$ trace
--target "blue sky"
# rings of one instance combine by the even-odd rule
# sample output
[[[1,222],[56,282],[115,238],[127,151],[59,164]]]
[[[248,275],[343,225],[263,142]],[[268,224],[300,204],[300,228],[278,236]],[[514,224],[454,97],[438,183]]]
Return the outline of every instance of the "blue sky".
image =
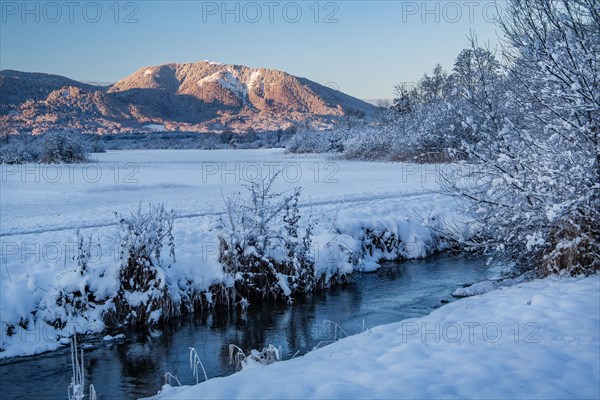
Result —
[[[28,2],[3,0],[0,4],[0,68],[61,74],[78,80],[113,82],[145,66],[173,62],[186,62],[206,60],[278,69],[322,83],[332,83],[344,92],[363,99],[391,98],[394,83],[415,81],[439,62],[447,69],[451,68],[454,58],[466,44],[466,35],[473,29],[482,41],[497,44],[497,29],[492,22],[495,12],[491,0],[477,1],[257,1],[253,2],[191,1],[70,1]]]

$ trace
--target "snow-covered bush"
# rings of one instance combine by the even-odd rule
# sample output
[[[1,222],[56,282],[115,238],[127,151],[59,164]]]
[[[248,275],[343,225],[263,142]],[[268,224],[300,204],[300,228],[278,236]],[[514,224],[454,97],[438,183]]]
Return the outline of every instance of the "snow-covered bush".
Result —
[[[106,151],[106,144],[103,138],[98,135],[92,135],[92,137],[88,139],[88,149],[90,153],[105,153]]]
[[[168,288],[165,270],[170,267],[163,259],[162,253],[166,247],[169,252],[168,257],[175,262],[175,251],[174,238],[172,232],[175,214],[173,211],[167,211],[163,204],[155,205],[150,204],[145,212],[141,206],[129,216],[119,216],[120,233],[119,237],[120,251],[119,256],[121,263],[119,274],[119,285],[118,294],[114,302],[115,308],[107,317],[111,323],[144,324],[149,325],[164,321],[180,312],[173,305],[171,295]]]
[[[272,193],[272,185],[276,175],[268,179],[259,179],[248,182],[245,186],[248,192],[248,198],[235,197],[227,199],[227,222],[219,235],[220,245],[219,260],[223,266],[225,273],[234,279],[232,301],[245,303],[249,300],[290,300],[294,293],[310,293],[317,289],[322,282],[315,276],[314,261],[311,250],[314,221],[308,220],[304,228],[300,228],[299,222],[301,217],[298,207],[300,188],[294,189],[291,194]]]
[[[230,344],[229,349],[229,361],[230,365],[235,365],[236,371],[242,370],[244,368],[254,365],[269,365],[282,360],[282,351],[281,347],[276,347],[270,344],[261,351],[253,349],[248,356],[246,355],[241,348],[233,344]]]
[[[343,157],[350,159],[375,160],[380,159],[390,159],[393,151],[392,148],[399,143],[400,139],[401,131],[390,125],[361,125],[348,129],[344,146]]]
[[[286,144],[286,151],[293,153],[325,153],[330,152],[335,153],[343,151],[344,147],[344,142],[347,131],[343,129],[335,129],[337,130],[327,131],[301,130],[292,137]]]
[[[406,143],[394,156],[394,160],[422,163],[446,163],[466,159],[466,154],[461,149],[461,142],[472,142],[472,135],[461,125],[456,110],[460,105],[453,99],[447,99],[416,106],[411,114],[400,117],[405,120]]]
[[[80,163],[89,161],[87,155],[88,151],[99,152],[104,151],[101,142],[88,143],[79,133],[68,131],[57,131],[55,132],[49,132],[38,136],[29,134],[7,135],[0,140],[0,163],[11,164],[30,163]]]
[[[0,163],[5,164],[18,164],[32,162],[37,162],[40,154],[39,144],[33,136],[29,135],[7,135],[0,140]]]
[[[54,163],[80,163],[88,161],[87,156],[86,149],[82,140],[78,133],[66,131],[59,131],[46,133],[41,140],[41,149],[39,158],[39,162],[51,164]]]
[[[90,309],[95,309],[99,304],[104,302],[107,299],[99,299],[91,288],[94,283],[90,271],[90,266],[92,258],[99,253],[100,248],[99,237],[95,240],[92,235],[86,237],[77,231],[77,246],[74,258],[77,263],[77,267],[72,271],[67,271],[61,276],[60,283],[57,291],[55,303],[58,307],[57,312],[50,312],[53,307],[52,303],[45,307],[48,311],[44,317],[49,324],[62,329],[66,326],[68,322],[78,317],[82,317],[86,318]],[[48,319],[50,316],[52,320]]]

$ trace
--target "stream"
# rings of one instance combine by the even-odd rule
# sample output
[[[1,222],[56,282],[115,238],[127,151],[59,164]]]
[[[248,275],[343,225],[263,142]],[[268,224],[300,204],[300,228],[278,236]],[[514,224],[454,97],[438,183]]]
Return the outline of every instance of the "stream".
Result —
[[[284,304],[252,306],[246,311],[224,311],[199,314],[178,319],[159,329],[116,331],[110,334],[125,333],[124,340],[102,341],[104,334],[86,337],[81,344],[85,351],[86,385],[93,384],[100,399],[132,399],[156,394],[164,383],[166,371],[176,376],[183,385],[196,383],[189,366],[189,347],[196,349],[209,378],[228,375],[236,371],[228,360],[229,344],[236,344],[247,354],[252,349],[261,349],[271,344],[282,347],[284,359],[301,356],[315,347],[325,345],[333,339],[334,329],[328,329],[330,324],[336,323],[349,335],[359,333],[374,326],[425,315],[442,305],[442,300],[454,301],[451,295],[456,287],[499,276],[497,272],[489,269],[482,257],[439,255],[425,259],[386,264],[374,273],[355,273],[354,283],[336,287],[304,299],[298,299],[291,305]],[[4,398],[17,399],[48,398],[67,399],[67,390],[72,374],[70,349],[66,347],[56,351],[34,356],[0,361],[0,391]],[[200,368],[201,380],[205,379]]]

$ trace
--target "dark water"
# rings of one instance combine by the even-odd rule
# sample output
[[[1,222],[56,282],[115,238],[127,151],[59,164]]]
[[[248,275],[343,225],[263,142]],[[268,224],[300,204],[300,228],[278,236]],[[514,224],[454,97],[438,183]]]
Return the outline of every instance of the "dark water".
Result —
[[[494,273],[488,270],[482,258],[437,256],[426,259],[387,265],[375,273],[355,275],[355,283],[332,289],[324,293],[296,302],[292,306],[276,305],[250,307],[246,312],[233,312],[183,318],[162,329],[144,332],[128,331],[123,341],[103,342],[100,337],[86,338],[83,345],[85,349],[86,384],[93,383],[100,399],[125,399],[155,395],[164,382],[165,371],[177,376],[183,385],[195,383],[189,367],[189,347],[196,348],[209,377],[228,375],[235,371],[228,363],[228,344],[236,344],[247,353],[252,349],[261,349],[269,344],[282,347],[285,359],[305,353],[328,339],[328,331],[323,329],[323,320],[335,321],[350,335],[377,325],[425,315],[441,305],[441,300],[452,300],[450,295],[455,287],[493,277]],[[5,399],[46,398],[66,399],[71,375],[70,351],[66,348],[47,354],[3,362],[0,366],[0,395]]]

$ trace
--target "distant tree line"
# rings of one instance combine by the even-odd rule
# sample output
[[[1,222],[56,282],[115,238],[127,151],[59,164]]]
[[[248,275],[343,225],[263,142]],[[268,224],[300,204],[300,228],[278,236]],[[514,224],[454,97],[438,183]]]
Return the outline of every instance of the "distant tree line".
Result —
[[[109,135],[83,134],[72,130],[47,132],[43,134],[35,135],[27,133],[4,135],[0,139],[0,163],[9,164],[34,163],[80,163],[89,161],[89,153],[101,153],[107,150],[142,149],[246,149],[283,147],[295,133],[295,127],[287,129],[274,131],[237,133],[232,131],[226,131],[218,133],[178,132],[146,132]]]

